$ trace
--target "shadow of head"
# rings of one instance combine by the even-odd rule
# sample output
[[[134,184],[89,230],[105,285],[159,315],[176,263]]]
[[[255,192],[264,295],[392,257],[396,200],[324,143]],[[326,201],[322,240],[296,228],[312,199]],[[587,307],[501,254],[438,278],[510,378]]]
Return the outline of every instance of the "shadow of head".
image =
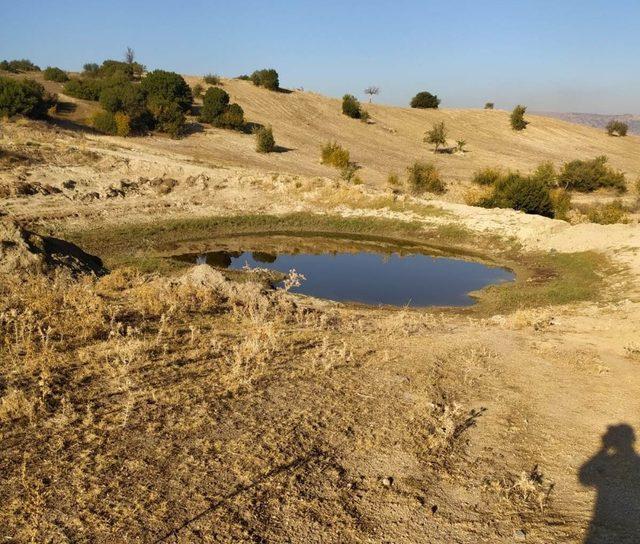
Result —
[[[627,424],[620,424],[616,425],[608,426],[606,433],[602,437],[603,447],[614,452],[622,452],[632,450],[635,440],[635,434],[633,428]]]

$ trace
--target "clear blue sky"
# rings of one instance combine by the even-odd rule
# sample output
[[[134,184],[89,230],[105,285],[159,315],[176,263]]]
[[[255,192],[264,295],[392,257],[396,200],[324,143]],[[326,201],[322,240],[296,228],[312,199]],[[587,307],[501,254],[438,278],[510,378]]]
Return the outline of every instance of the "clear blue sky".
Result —
[[[139,61],[151,68],[162,68],[193,74],[212,72],[231,77],[263,67],[276,67],[284,87],[300,87],[339,97],[347,91],[362,97],[362,89],[373,83],[381,88],[380,102],[403,105],[419,90],[429,90],[442,97],[442,107],[477,107],[494,100],[497,107],[510,108],[517,103],[527,104],[529,109],[605,113],[640,113],[640,0],[473,0],[321,1],[235,0],[220,1],[106,0],[0,0],[2,27],[0,34],[0,58],[29,58],[38,64],[77,70],[86,62],[98,62],[106,58],[121,58],[126,45],[134,48]]]

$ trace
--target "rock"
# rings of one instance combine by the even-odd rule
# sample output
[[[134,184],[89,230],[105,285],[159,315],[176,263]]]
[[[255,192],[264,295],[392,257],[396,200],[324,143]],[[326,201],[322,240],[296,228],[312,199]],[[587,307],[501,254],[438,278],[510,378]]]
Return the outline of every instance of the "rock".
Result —
[[[23,228],[14,221],[6,219],[0,221],[0,274],[13,274],[25,272],[47,273],[59,268],[68,269],[73,275],[84,274],[92,274],[101,275],[107,272],[99,258],[85,252],[77,246],[69,242],[52,237],[38,235]]]
[[[75,189],[77,184],[74,180],[73,180],[70,179],[63,182],[62,185],[64,189],[71,190]]]
[[[149,184],[156,190],[157,194],[161,195],[165,195],[171,192],[178,183],[177,180],[170,178],[155,178],[150,180]]]
[[[514,531],[514,537],[515,541],[522,542],[526,540],[526,534],[524,530],[520,529]]]
[[[394,482],[394,478],[390,476],[388,477],[386,477],[381,480],[382,485],[386,487],[390,487],[392,486]]]

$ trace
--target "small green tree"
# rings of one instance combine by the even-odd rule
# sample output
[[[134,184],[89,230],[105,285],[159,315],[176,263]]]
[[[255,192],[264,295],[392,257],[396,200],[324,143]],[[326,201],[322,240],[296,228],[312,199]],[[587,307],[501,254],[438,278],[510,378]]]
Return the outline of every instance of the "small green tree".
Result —
[[[516,131],[521,131],[525,129],[529,123],[529,122],[524,119],[524,115],[526,111],[526,106],[521,105],[517,105],[512,112],[510,117],[510,121],[512,129]]]
[[[67,73],[59,68],[55,67],[47,67],[43,72],[43,78],[50,81],[61,82],[61,83],[65,82],[69,80]]]
[[[489,102],[485,103],[484,109],[489,110],[493,110],[494,108],[494,103],[492,102]]]
[[[430,93],[431,92],[423,91],[416,94],[411,101],[410,105],[412,108],[431,109],[437,109],[441,101],[437,96]]]
[[[91,119],[92,125],[96,130],[105,134],[114,135],[118,132],[118,126],[115,117],[113,113],[104,110],[95,113]]]
[[[606,126],[606,131],[609,136],[616,136],[625,137],[628,132],[628,124],[621,121],[615,120],[611,120]]]
[[[218,119],[216,125],[223,128],[240,129],[244,124],[244,112],[241,106],[233,102]]]
[[[200,119],[201,121],[214,124],[221,115],[225,112],[228,107],[230,98],[227,92],[220,88],[216,87],[212,87],[206,90],[203,100],[203,105],[201,110]]]
[[[160,70],[156,70],[146,75],[141,81],[140,86],[149,99],[161,99],[173,102],[178,106],[183,113],[190,110],[193,100],[191,89],[182,76],[176,73]]]
[[[204,91],[204,87],[200,83],[196,83],[192,88],[192,93],[195,99],[196,98],[201,98],[203,95]]]
[[[203,79],[206,84],[213,85],[219,85],[221,82],[220,78],[218,75],[211,73],[204,75]]]
[[[150,111],[153,116],[155,124],[155,128],[161,132],[165,132],[171,135],[172,137],[177,138],[183,134],[185,125],[185,116],[179,103],[159,96],[155,96],[150,98],[147,104]]]
[[[255,86],[261,86],[267,89],[275,91],[279,89],[279,75],[275,69],[263,69],[254,71],[250,78]]]
[[[359,102],[355,96],[348,94],[344,94],[342,102],[342,113],[347,116],[356,119],[361,119],[361,107]]]
[[[256,141],[256,151],[260,153],[269,153],[275,150],[275,141],[271,127],[260,127],[255,131]]]
[[[427,143],[433,144],[435,146],[434,153],[436,153],[441,145],[446,145],[447,130],[444,122],[439,122],[434,125],[431,129],[426,132],[423,140]]]
[[[54,97],[46,95],[44,88],[41,84],[29,79],[21,80],[5,77],[0,77],[0,118],[5,117],[11,117],[15,115],[22,115],[32,118],[41,118],[46,117],[48,108],[52,106],[55,102]]]

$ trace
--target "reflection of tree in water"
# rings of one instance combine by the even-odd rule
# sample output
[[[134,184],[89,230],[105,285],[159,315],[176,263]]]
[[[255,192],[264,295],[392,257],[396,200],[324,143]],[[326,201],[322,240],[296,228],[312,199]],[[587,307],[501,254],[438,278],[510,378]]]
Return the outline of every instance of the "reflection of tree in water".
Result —
[[[640,458],[634,449],[635,434],[632,427],[625,424],[609,426],[602,438],[602,448],[580,468],[579,479],[583,485],[595,487],[597,495],[592,518],[584,544],[628,544],[640,542]]]
[[[252,258],[253,256],[254,261],[264,263],[271,263],[275,262],[277,258],[277,254],[268,253],[264,252],[259,252],[257,251],[252,253]]]
[[[232,262],[232,258],[236,258],[240,256],[242,252],[214,251],[216,252],[210,252],[206,254],[207,262],[209,265],[222,268],[228,268]]]

